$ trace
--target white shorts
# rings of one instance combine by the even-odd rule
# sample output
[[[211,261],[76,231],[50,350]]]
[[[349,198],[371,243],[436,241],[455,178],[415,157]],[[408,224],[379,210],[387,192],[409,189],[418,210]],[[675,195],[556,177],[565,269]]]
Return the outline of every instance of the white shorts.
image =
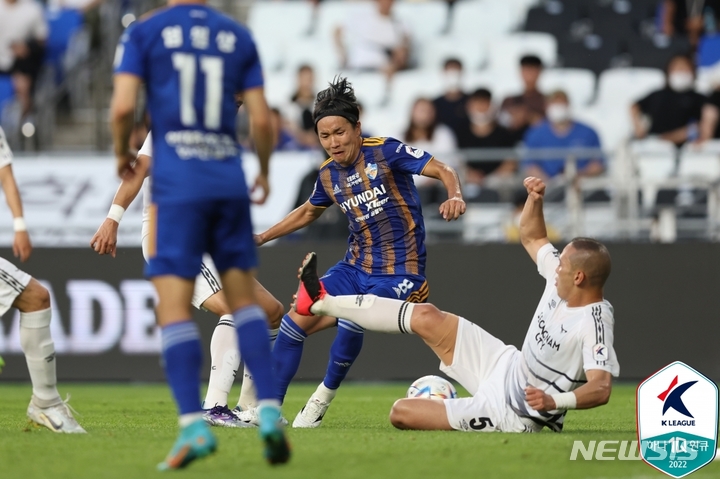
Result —
[[[510,408],[506,390],[506,384],[512,364],[521,357],[521,353],[513,346],[505,344],[475,324],[463,318],[459,319],[453,362],[449,366],[441,363],[440,370],[457,381],[474,396],[468,398],[450,399],[444,400],[448,421],[454,429],[463,431],[502,432],[531,432],[542,429],[530,420],[521,418]]]
[[[201,267],[201,272],[196,278],[192,301],[192,305],[198,309],[203,309],[202,304],[210,297],[222,289],[220,280],[220,276],[210,256],[205,253]],[[148,222],[143,220],[142,227],[142,250],[146,263],[148,259],[148,255],[147,251],[149,238]]]
[[[24,290],[32,278],[30,275],[19,269],[13,264],[3,258],[0,258],[0,315],[3,315],[11,307],[15,300]]]

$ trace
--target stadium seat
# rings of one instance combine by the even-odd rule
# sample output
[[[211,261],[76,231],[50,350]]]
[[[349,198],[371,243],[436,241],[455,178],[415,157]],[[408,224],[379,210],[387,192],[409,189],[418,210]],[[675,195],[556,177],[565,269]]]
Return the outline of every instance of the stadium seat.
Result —
[[[377,72],[357,72],[349,71],[344,73],[353,85],[355,92],[357,98],[365,109],[370,109],[380,107],[386,101],[388,96],[387,87],[387,81],[384,74]]]
[[[484,88],[489,89],[493,96],[493,103],[499,105],[505,97],[522,93],[524,87],[518,71],[503,71],[497,72],[489,70],[484,70],[479,72],[469,72],[464,75],[463,84],[466,91],[471,92],[479,88]]]
[[[630,143],[630,153],[636,167],[642,193],[643,203],[646,208],[651,208],[655,203],[658,188],[663,182],[674,174],[676,167],[676,148],[674,144],[668,141],[654,138],[643,139]]]
[[[454,3],[452,14],[451,25],[449,32],[453,37],[484,41],[509,32],[515,27],[516,18],[514,18],[511,5],[503,1],[465,0]]]
[[[609,203],[585,203],[582,210],[583,230],[581,234],[588,237],[601,239],[604,238],[615,238],[617,227],[617,217],[614,206]]]
[[[589,107],[574,107],[573,112],[574,118],[578,121],[582,122],[594,128],[600,137],[602,148],[608,151],[613,152],[627,140],[631,134],[632,128],[629,112],[620,108],[615,107],[605,108],[597,106],[591,106]]]
[[[528,9],[524,27],[525,31],[543,32],[552,34],[559,38],[564,38],[570,26],[579,16],[578,7],[578,2],[575,0],[549,0],[542,5]]]
[[[691,46],[687,38],[658,36],[651,40],[646,39],[639,36],[634,36],[628,40],[628,51],[633,67],[640,67],[656,68],[664,70],[672,57],[679,54],[688,54],[691,50]]]
[[[559,65],[566,68],[579,68],[591,70],[597,74],[599,74],[606,69],[611,67],[619,51],[618,44],[614,37],[601,37],[598,35],[591,34],[578,41],[561,41],[558,47]]]
[[[390,111],[404,119],[409,116],[410,108],[416,99],[420,97],[434,98],[442,94],[443,90],[442,76],[440,71],[429,71],[409,70],[397,73],[393,78],[390,85]]]
[[[492,70],[508,70],[517,71],[520,60],[522,56],[532,54],[541,58],[545,66],[554,66],[557,59],[557,40],[551,34],[534,32],[520,32],[496,37],[489,41],[489,65]]]
[[[585,1],[586,14],[592,25],[592,32],[603,37],[613,37],[617,40],[623,42],[629,38],[635,31],[634,25],[638,16],[634,11],[633,2],[628,0],[600,1]]]
[[[270,72],[265,74],[264,81],[264,89],[266,98],[269,106],[279,108],[289,102],[296,86],[296,76],[293,72],[287,71],[288,72]]]
[[[365,107],[361,119],[362,129],[363,133],[372,136],[390,136],[401,139],[408,124],[411,111],[403,112],[396,111],[395,109],[382,107]]]
[[[582,107],[588,105],[595,95],[596,78],[592,71],[583,69],[562,68],[544,70],[539,80],[539,89],[545,93],[549,93],[559,89],[565,91],[569,96],[571,105],[575,107]]]
[[[271,71],[282,67],[285,59],[290,57],[284,51],[298,39],[309,34],[311,28],[313,16],[313,8],[310,2],[267,2],[253,2],[249,11],[247,24],[252,33],[258,47],[258,51],[265,71]]]
[[[679,178],[690,178],[699,179],[710,182],[716,181],[720,179],[720,140],[712,140],[700,145],[685,145],[681,150],[678,172]]]
[[[468,242],[505,241],[505,236],[504,225],[510,223],[512,216],[512,205],[506,204],[481,203],[479,204],[471,204],[467,206],[466,212],[463,216],[463,241]]]
[[[373,1],[324,1],[319,3],[315,25],[312,32],[313,37],[326,41],[333,41],[335,29],[343,23],[349,18],[360,18],[369,10],[376,8]],[[288,2],[278,2],[282,5]]]
[[[451,58],[457,58],[462,62],[465,70],[470,71],[476,70],[484,66],[487,58],[487,52],[482,42],[468,40],[451,37],[430,37],[418,43],[418,67],[430,70],[442,69],[445,60]]]
[[[285,51],[284,70],[288,72],[296,72],[299,67],[303,65],[310,65],[315,70],[316,74],[326,74],[329,72],[337,72],[340,67],[338,53],[334,42],[323,41],[316,38],[311,37],[307,38],[299,38],[286,46]]]
[[[247,25],[258,42],[275,39],[284,43],[309,33],[313,16],[313,5],[309,2],[282,2],[261,1],[252,3],[248,15]]]
[[[405,22],[408,26],[414,39],[440,35],[447,28],[448,22],[448,5],[446,1],[432,0],[421,2],[395,2],[393,6],[393,15]]]
[[[605,71],[600,75],[598,82],[598,96],[595,104],[606,107],[629,108],[631,104],[641,99],[653,91],[663,88],[665,84],[665,75],[661,70],[648,68],[619,68]]]

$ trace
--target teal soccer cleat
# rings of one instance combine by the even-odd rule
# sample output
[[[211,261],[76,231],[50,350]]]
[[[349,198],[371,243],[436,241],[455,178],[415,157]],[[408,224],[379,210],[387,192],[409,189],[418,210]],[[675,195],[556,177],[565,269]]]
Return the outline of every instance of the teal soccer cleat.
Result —
[[[207,456],[215,452],[217,448],[217,442],[209,427],[202,418],[201,418],[181,430],[180,436],[167,457],[162,463],[158,464],[158,470],[164,471],[184,468],[194,460]]]
[[[259,417],[259,434],[265,445],[264,455],[267,461],[272,465],[283,464],[288,462],[290,458],[290,447],[284,432],[284,429],[281,420],[281,416],[280,407],[267,405],[259,407],[257,412]]]

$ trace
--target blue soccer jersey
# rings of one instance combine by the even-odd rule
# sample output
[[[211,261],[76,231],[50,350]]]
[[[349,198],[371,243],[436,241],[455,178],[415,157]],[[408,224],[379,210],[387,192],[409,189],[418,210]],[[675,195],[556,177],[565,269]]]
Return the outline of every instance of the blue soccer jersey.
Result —
[[[204,5],[194,4],[160,9],[132,25],[122,34],[115,58],[115,72],[135,75],[143,79],[146,86],[148,107],[152,121],[154,158],[152,166],[153,186],[152,196],[155,203],[186,203],[202,199],[240,198],[247,196],[247,188],[240,162],[240,150],[236,140],[236,120],[237,108],[234,97],[236,93],[263,86],[262,72],[256,47],[248,31],[234,20]]]
[[[376,138],[364,139],[358,159],[350,167],[344,167],[329,158],[321,167],[314,192],[309,201],[313,206],[326,207],[336,203],[348,218],[350,223],[349,247],[344,260],[370,274],[386,274],[395,275],[410,274],[424,276],[426,253],[424,242],[425,230],[420,201],[412,176],[421,173],[433,156],[423,151],[404,144],[393,138]]]

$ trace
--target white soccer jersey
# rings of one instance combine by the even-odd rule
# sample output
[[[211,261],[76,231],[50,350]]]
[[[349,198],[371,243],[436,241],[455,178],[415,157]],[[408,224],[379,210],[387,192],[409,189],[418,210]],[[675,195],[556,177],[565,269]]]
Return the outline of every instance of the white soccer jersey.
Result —
[[[149,209],[151,202],[151,182],[150,175],[144,179],[142,188],[143,200],[142,220],[144,225],[149,221]],[[142,146],[138,152],[138,155],[144,155],[152,158],[153,153],[152,146],[152,133],[149,132]]]
[[[617,377],[619,373],[619,366],[613,346],[613,306],[606,300],[581,307],[568,307],[566,302],[559,298],[555,284],[556,270],[559,263],[559,252],[550,243],[539,250],[537,259],[538,271],[548,282],[525,338],[521,352],[512,368],[508,384],[510,405],[520,417],[528,417],[557,431],[561,430],[564,415],[563,411],[539,412],[531,409],[525,401],[524,387],[533,386],[551,394],[572,391],[586,382],[585,371],[595,369],[607,371]]]
[[[7,142],[4,130],[0,126],[0,168],[8,165],[12,163],[13,155],[11,150]]]

